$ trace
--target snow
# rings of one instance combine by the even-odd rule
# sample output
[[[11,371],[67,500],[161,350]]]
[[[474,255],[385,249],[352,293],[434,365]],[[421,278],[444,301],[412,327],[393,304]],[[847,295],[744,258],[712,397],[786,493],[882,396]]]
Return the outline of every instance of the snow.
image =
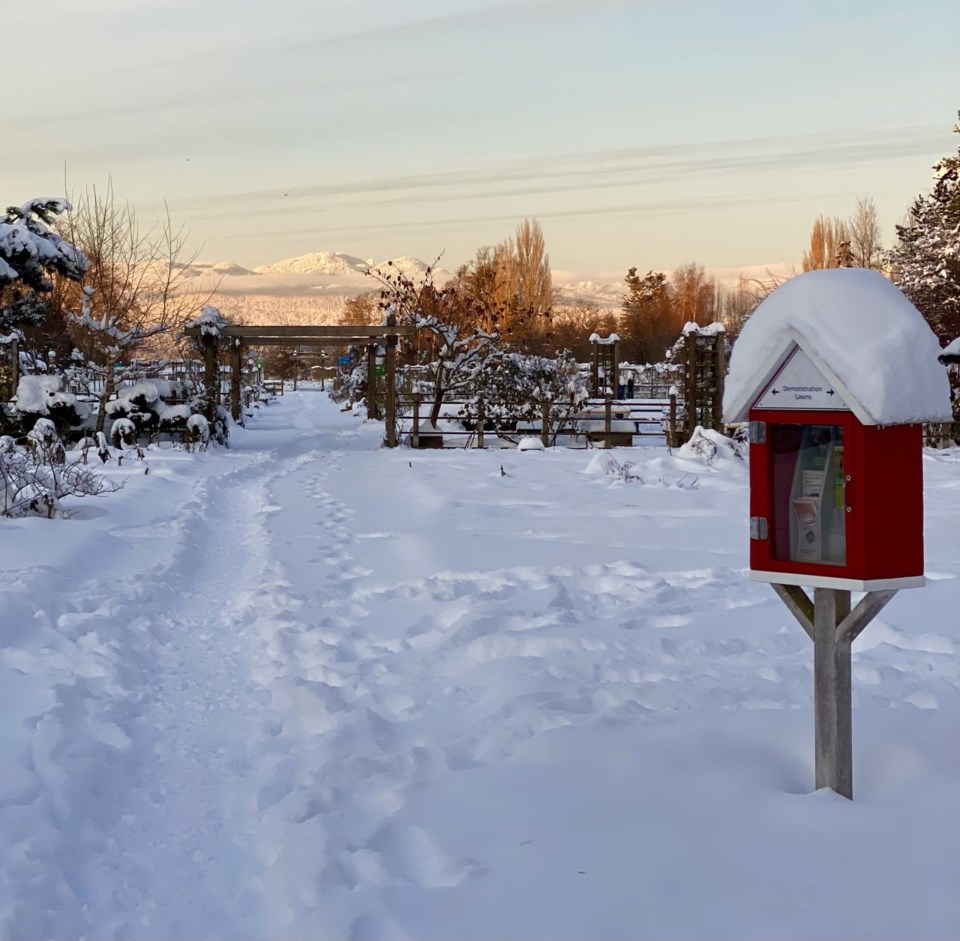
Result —
[[[382,426],[343,412],[315,389],[289,393],[231,432],[231,447],[196,453],[153,447],[103,471],[126,487],[96,501],[65,500],[74,519],[0,520],[0,937],[171,939],[484,938],[948,939],[960,936],[960,753],[958,448],[924,454],[928,588],[900,593],[854,644],[855,803],[813,788],[812,647],[770,588],[747,579],[747,461],[719,449],[714,459],[662,449],[389,451],[381,448]]]
[[[218,308],[209,304],[203,306],[199,315],[185,324],[187,328],[199,327],[202,336],[219,337],[222,330],[230,325],[230,321],[222,315]]]
[[[943,363],[960,361],[960,337],[953,340],[944,347],[938,355],[938,359]]]
[[[187,426],[188,430],[194,433],[203,441],[208,441],[210,436],[209,424],[205,416],[198,413],[190,415],[187,421]]]
[[[19,411],[31,414],[46,415],[49,407],[57,405],[77,405],[76,395],[62,391],[62,381],[60,376],[27,375],[19,377],[16,395],[13,401]]]
[[[720,335],[726,332],[725,326],[719,322],[715,322],[704,326],[692,321],[686,323],[682,330],[682,335],[694,334],[701,336],[707,337]]]
[[[876,272],[864,269],[830,269],[807,272],[788,280],[765,299],[744,326],[732,352],[724,396],[725,422],[743,421],[752,402],[782,362],[794,340],[833,374],[825,377],[837,383],[851,407],[865,423],[886,425],[926,421],[950,421],[951,414],[947,373],[938,365],[939,343],[919,312],[892,283]]]

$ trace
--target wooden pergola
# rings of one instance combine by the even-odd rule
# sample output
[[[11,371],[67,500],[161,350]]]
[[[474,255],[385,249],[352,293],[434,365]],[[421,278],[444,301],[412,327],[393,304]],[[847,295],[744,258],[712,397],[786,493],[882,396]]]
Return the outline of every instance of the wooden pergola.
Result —
[[[399,336],[413,336],[417,329],[412,326],[397,326],[393,315],[388,315],[387,324],[372,326],[263,326],[231,325],[220,329],[219,336],[204,333],[201,326],[187,327],[185,335],[200,338],[204,354],[204,381],[207,391],[215,389],[217,381],[217,354],[221,341],[229,347],[231,374],[230,404],[233,418],[239,420],[241,413],[241,372],[245,347],[281,346],[319,347],[361,345],[366,347],[368,360],[368,383],[367,404],[370,417],[380,417],[375,394],[375,365],[377,346],[385,347],[385,394],[384,398],[385,444],[389,447],[396,447],[396,398],[395,394],[396,348]],[[208,419],[212,420],[216,399],[214,394],[208,398]]]

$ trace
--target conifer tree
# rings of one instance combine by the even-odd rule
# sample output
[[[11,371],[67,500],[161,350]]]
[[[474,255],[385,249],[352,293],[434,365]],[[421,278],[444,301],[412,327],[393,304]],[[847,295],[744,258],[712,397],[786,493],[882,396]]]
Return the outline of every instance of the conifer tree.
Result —
[[[934,165],[934,185],[931,194],[918,196],[911,208],[908,222],[897,226],[899,241],[888,256],[894,281],[921,312],[944,342],[960,336],[960,181],[960,146],[957,153],[943,158]],[[954,132],[960,134],[960,122],[954,126]]]

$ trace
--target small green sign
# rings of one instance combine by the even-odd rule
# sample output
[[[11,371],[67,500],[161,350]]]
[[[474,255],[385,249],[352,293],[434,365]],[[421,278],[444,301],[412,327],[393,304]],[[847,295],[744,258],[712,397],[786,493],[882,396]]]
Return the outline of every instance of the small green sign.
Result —
[[[265,364],[265,360],[261,359],[258,359],[254,361],[257,368],[262,368]]]
[[[375,373],[377,377],[383,377],[385,374],[385,367],[381,365],[377,365],[375,368]]]

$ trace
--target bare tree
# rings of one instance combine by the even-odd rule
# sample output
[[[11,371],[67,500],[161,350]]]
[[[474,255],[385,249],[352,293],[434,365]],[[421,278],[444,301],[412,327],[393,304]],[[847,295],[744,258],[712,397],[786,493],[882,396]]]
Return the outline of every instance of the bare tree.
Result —
[[[346,299],[340,319],[341,325],[356,326],[373,325],[379,321],[381,316],[377,306],[377,298],[375,294],[370,292],[366,292]]]
[[[190,288],[191,265],[197,254],[186,255],[187,231],[182,227],[175,227],[167,211],[161,221],[145,230],[141,229],[134,206],[117,198],[111,181],[103,192],[91,186],[76,200],[76,209],[64,227],[72,242],[86,254],[91,264],[83,280],[83,293],[74,283],[61,281],[57,285],[59,306],[64,310],[80,310],[83,294],[88,295],[91,319],[100,324],[105,318],[116,329],[140,336],[141,340],[178,329],[204,305],[216,288],[211,288],[202,299]],[[96,363],[105,361],[98,339],[80,330],[76,337],[83,352]]]
[[[158,224],[142,231],[132,205],[116,198],[111,181],[103,192],[92,186],[77,200],[76,210],[64,227],[70,241],[83,251],[90,263],[81,288],[67,280],[58,284],[61,308],[69,312],[75,341],[87,358],[103,367],[106,379],[95,430],[103,430],[106,406],[115,391],[115,363],[143,347],[147,340],[179,330],[205,301],[187,288],[188,268],[195,256],[184,257],[187,234],[182,227],[175,229],[168,212]]]
[[[514,236],[493,247],[482,247],[472,262],[457,272],[457,291],[463,301],[462,310],[480,318],[472,325],[487,332],[498,332],[503,339],[520,346],[536,344],[549,330],[551,312],[556,299],[542,230],[538,222],[529,219],[519,223]]]
[[[438,290],[433,284],[433,266],[428,267],[418,284],[394,266],[384,269],[373,269],[368,273],[381,285],[379,305],[385,316],[394,316],[398,324],[411,324],[417,327],[417,353],[427,355],[434,391],[429,422],[435,426],[446,396],[467,393],[476,383],[477,378],[500,352],[498,334],[469,325],[473,318],[463,315],[463,303],[453,289]]]
[[[702,265],[692,262],[681,266],[673,271],[670,281],[670,289],[672,311],[676,319],[676,331],[680,331],[686,323],[693,322],[702,325],[710,323],[715,317],[714,303],[716,292],[716,283],[714,278],[706,273]]]
[[[854,267],[878,269],[882,266],[882,229],[875,204],[872,198],[861,197],[857,201],[854,213],[849,222],[850,246]]]
[[[809,248],[804,254],[802,262],[802,271],[808,271],[839,267],[845,256],[841,248],[843,242],[850,243],[849,229],[846,222],[838,218],[829,218],[821,215],[815,221],[811,232]]]

